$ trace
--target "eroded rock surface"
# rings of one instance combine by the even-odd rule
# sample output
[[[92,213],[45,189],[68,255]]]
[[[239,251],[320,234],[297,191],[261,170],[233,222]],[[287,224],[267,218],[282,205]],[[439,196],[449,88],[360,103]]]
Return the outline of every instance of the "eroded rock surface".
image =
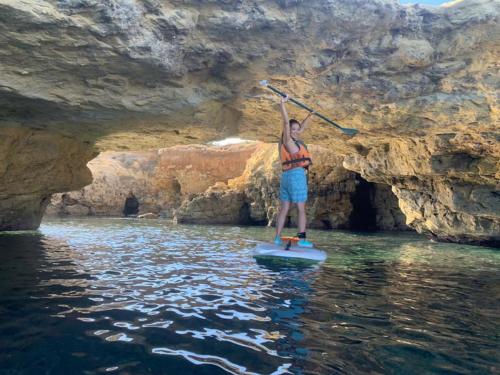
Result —
[[[90,215],[121,216],[126,195],[132,191],[140,203],[140,215],[150,213],[172,219],[179,223],[218,224],[243,224],[274,225],[279,207],[279,180],[281,171],[276,144],[252,143],[225,147],[191,146],[177,146],[153,152],[105,152],[88,164],[94,176],[94,182],[82,190],[55,195],[48,209],[49,214],[64,216],[85,216]],[[310,145],[314,160],[309,177],[308,225],[315,228],[396,229],[407,229],[393,193],[384,185],[372,184],[360,179],[358,175],[342,167],[343,157],[321,146]],[[290,225],[296,225],[296,212],[290,211]],[[359,194],[365,198],[366,206],[359,206]],[[360,191],[361,181],[370,188]],[[371,225],[367,225],[367,219],[371,219]]]
[[[211,1],[59,0],[23,1],[1,0],[1,42],[0,86],[3,120],[20,121],[27,119],[44,127],[57,127],[95,141],[102,148],[158,148],[181,143],[199,143],[214,137],[237,133],[274,142],[279,116],[269,99],[273,97],[258,85],[258,79],[267,78],[349,126],[365,130],[382,129],[401,134],[438,131],[452,127],[491,126],[499,119],[496,93],[500,79],[498,75],[499,3],[493,0],[465,0],[448,7],[432,8],[402,6],[395,0],[317,0],[292,2],[257,0],[241,2]],[[328,126],[317,126],[310,136],[314,143],[339,144],[332,135],[338,134]]]
[[[91,172],[86,165],[95,155],[87,145],[68,137],[42,130],[13,127],[9,128],[3,127],[0,142],[0,230],[20,230],[37,228],[52,194],[61,191],[75,190],[92,182]]]
[[[150,150],[181,144],[201,143],[234,134],[250,139],[276,142],[280,124],[275,97],[256,83],[265,78],[348,127],[360,128],[360,135],[349,141],[330,126],[316,120],[305,139],[349,158],[345,166],[361,173],[367,180],[391,185],[412,227],[447,240],[495,240],[498,230],[498,201],[499,119],[500,3],[495,0],[463,0],[441,7],[400,6],[397,0],[226,1],[168,0],[52,0],[28,1],[0,0],[0,137],[12,127],[35,128],[46,133],[80,140],[80,148],[96,146],[99,151]],[[2,210],[0,229],[17,228],[22,221],[35,228],[37,220],[22,219],[45,205],[19,202],[19,210]],[[52,193],[59,177],[57,163],[44,174],[54,182],[33,199],[38,203]],[[385,146],[407,145],[404,158],[383,151]],[[454,141],[434,148],[432,143],[449,133]],[[23,180],[32,180],[36,173],[25,167]],[[303,118],[304,112],[290,108],[291,116]],[[64,163],[79,166],[85,158]],[[252,216],[264,208],[249,207]],[[456,163],[468,166],[457,172]],[[410,147],[413,142],[429,146]],[[81,156],[68,153],[65,159]],[[4,195],[12,196],[15,191],[8,190]],[[375,155],[388,158],[376,161]],[[419,164],[433,167],[419,169]]]
[[[429,234],[443,240],[494,244],[498,245],[500,238],[500,198],[498,141],[480,139],[476,136],[445,133],[423,138],[382,140],[368,148],[366,154],[347,157],[343,163],[346,168],[357,171],[369,180],[392,185],[392,189],[399,200],[399,206],[406,217],[407,224],[422,233]]]
[[[160,213],[168,217],[172,217],[172,210],[176,208],[188,197],[205,192],[210,187],[218,182],[226,183],[229,179],[239,176],[244,170],[246,161],[257,146],[252,143],[243,145],[219,147],[213,147],[197,145],[189,146],[176,146],[155,151],[139,152],[104,152],[89,163],[94,179],[92,183],[81,190],[58,194],[53,197],[48,213],[55,215],[75,215],[84,216],[88,215],[121,216],[127,194],[132,191],[140,202],[139,213]]]

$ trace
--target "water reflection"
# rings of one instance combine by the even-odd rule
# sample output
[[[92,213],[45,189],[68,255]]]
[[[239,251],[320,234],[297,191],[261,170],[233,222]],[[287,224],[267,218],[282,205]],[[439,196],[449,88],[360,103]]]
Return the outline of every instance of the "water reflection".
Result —
[[[0,235],[0,367],[13,372],[32,373],[66,373],[67,367],[81,372],[214,374],[351,373],[405,373],[449,371],[456,372],[485,371],[499,365],[493,353],[498,348],[497,325],[499,256],[493,250],[454,245],[430,244],[417,236],[369,235],[327,232],[314,232],[320,247],[330,252],[328,262],[320,267],[309,264],[252,258],[251,254],[255,241],[271,238],[273,233],[262,228],[166,226],[161,221],[117,220],[102,219],[48,222],[43,225],[40,234]]]
[[[499,365],[494,351],[498,351],[498,317],[500,276],[498,272],[499,258],[492,250],[458,245],[419,243],[415,245],[407,243],[379,246],[376,240],[369,250],[355,249],[346,258],[346,253],[338,253],[330,257],[314,286],[318,286],[318,290],[309,300],[309,312],[300,316],[305,334],[304,345],[310,349],[310,359],[304,363],[305,373],[388,373],[415,374],[427,371],[453,373],[490,371]]]
[[[275,284],[278,274],[259,267],[249,253],[249,249],[227,238],[221,238],[220,234],[209,239],[205,238],[206,234],[169,228],[167,241],[165,227],[141,228],[132,231],[121,223],[109,223],[96,227],[84,222],[80,225],[58,225],[41,228],[46,237],[42,242],[27,244],[32,248],[37,248],[41,255],[33,257],[41,262],[37,269],[38,277],[31,287],[41,290],[43,295],[39,297],[51,310],[49,315],[41,313],[46,318],[59,318],[66,322],[80,323],[77,327],[86,329],[78,334],[100,339],[102,343],[136,344],[152,356],[170,356],[183,363],[184,371],[192,371],[185,360],[197,366],[210,364],[232,373],[284,373],[290,365],[278,351],[276,342],[286,335],[272,317],[275,305],[280,303],[280,293]],[[105,368],[124,369],[119,359]]]

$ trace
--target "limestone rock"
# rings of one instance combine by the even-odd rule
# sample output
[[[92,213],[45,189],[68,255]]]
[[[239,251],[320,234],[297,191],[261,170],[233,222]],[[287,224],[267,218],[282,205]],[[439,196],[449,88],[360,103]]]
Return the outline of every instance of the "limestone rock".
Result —
[[[318,0],[294,2],[259,0],[250,2],[140,1],[55,0],[23,1],[0,0],[0,10],[4,16],[1,21],[1,106],[4,120],[21,124],[28,115],[30,124],[63,130],[97,144],[100,149],[155,149],[176,144],[201,143],[214,138],[237,133],[247,138],[274,141],[279,125],[279,114],[271,106],[269,93],[258,87],[258,79],[267,78],[351,127],[365,130],[397,128],[397,133],[410,133],[423,128],[430,132],[463,123],[491,124],[495,119],[495,94],[499,81],[497,72],[500,4],[491,0],[465,0],[446,7],[432,8],[402,6],[395,0]],[[332,127],[316,128],[308,140],[313,143],[343,147]],[[272,131],[262,131],[264,123],[272,124]]]
[[[15,127],[3,127],[0,142],[0,230],[19,230],[36,228],[39,224],[52,193],[77,189],[92,182],[90,170],[86,167],[86,163],[95,156],[88,146],[72,138],[58,134],[36,129],[30,129]]]
[[[0,0],[0,138],[8,138],[12,127],[45,134],[46,138],[30,137],[30,142],[53,144],[56,150],[61,139],[80,139],[79,152],[73,153],[62,146],[43,168],[22,168],[23,153],[18,153],[11,165],[25,185],[41,187],[20,197],[15,184],[2,184],[1,228],[35,227],[51,193],[67,191],[64,175],[79,175],[94,147],[101,151],[152,150],[180,144],[204,143],[230,135],[276,143],[280,125],[275,96],[257,84],[264,78],[348,127],[362,130],[352,143],[332,127],[316,120],[304,140],[348,157],[346,166],[362,173],[367,179],[391,185],[396,193],[411,218],[423,196],[429,206],[420,219],[410,220],[409,225],[452,240],[494,239],[499,215],[493,193],[497,191],[499,154],[492,147],[499,144],[499,104],[500,2],[493,0],[457,0],[441,7],[402,6],[395,0],[228,1],[168,0],[157,1],[35,0],[22,1]],[[273,218],[272,206],[258,204],[248,209],[255,218]],[[405,143],[410,154],[400,158],[383,150],[387,147]],[[441,140],[444,133],[454,134],[449,147],[432,149],[430,139]],[[478,210],[479,203],[460,203],[470,192],[493,205]],[[73,171],[58,172],[63,151],[66,165]],[[290,108],[290,116],[304,118],[304,112]],[[186,174],[186,188],[195,177]],[[81,180],[69,189],[81,186]]]
[[[204,192],[210,187],[219,182],[225,183],[229,179],[240,175],[244,169],[246,161],[254,151],[257,146],[254,142],[240,145],[233,145],[218,147],[211,147],[199,145],[183,146],[177,146],[160,150],[159,155],[158,165],[155,171],[157,175],[157,180],[156,184],[161,188],[174,185],[178,186],[179,199],[187,195]]]
[[[399,201],[399,206],[406,217],[406,224],[420,232],[432,235],[441,240],[490,244],[496,245],[500,239],[500,193],[498,155],[500,151],[500,143],[486,141],[474,142],[477,137],[470,134],[443,133],[435,136],[424,137],[417,139],[393,139],[369,146],[364,144],[365,154],[347,157],[343,163],[346,168],[357,171],[369,181],[390,184]]]
[[[309,148],[313,156],[313,164],[309,178],[309,198],[307,206],[307,215],[313,227],[328,228],[348,227],[348,221],[352,208],[350,200],[350,196],[355,190],[354,174],[342,168],[342,156],[321,146],[310,145]],[[243,188],[246,196],[249,201],[250,217],[253,222],[270,224],[274,224],[279,208],[279,188],[281,167],[278,156],[278,150],[276,144],[262,144],[250,158],[242,176],[228,182],[229,187],[236,187]]]
[[[402,68],[406,66],[411,67],[424,67],[430,65],[432,62],[432,58],[434,50],[430,43],[425,40],[412,40],[404,38],[400,38],[396,43],[398,50],[394,53],[389,62],[389,65],[393,68]]]
[[[103,153],[89,164],[96,178],[92,184],[79,191],[55,195],[48,210],[50,214],[66,215],[120,215],[126,195],[132,191],[140,203],[140,211],[150,213],[138,215],[172,217],[177,223],[273,225],[279,208],[279,182],[281,171],[276,144],[259,143],[226,147],[186,146],[163,149],[158,152],[111,152]],[[365,191],[359,191],[360,176],[342,168],[342,156],[321,146],[310,145],[314,163],[309,175],[309,200],[307,206],[310,228],[354,228],[357,216],[361,217],[371,215],[373,220],[372,229],[404,229],[401,220],[402,214],[398,207],[396,198],[388,188],[363,182],[371,188]],[[370,198],[365,207],[359,206],[356,201],[359,194]],[[292,210],[290,214],[290,225],[296,225],[296,213]]]
[[[409,230],[410,228],[406,223],[406,217],[399,205],[399,201],[396,195],[392,191],[391,186],[377,183],[377,187],[374,191],[373,201],[372,206],[375,207],[376,211],[375,223],[377,228],[381,230],[401,230],[399,231]]]
[[[216,184],[204,193],[185,200],[175,214],[176,221],[185,223],[274,225],[279,208],[279,183],[281,171],[276,144],[260,144],[248,160],[243,175],[229,180],[227,184]],[[315,164],[310,168],[309,181],[309,198],[307,206],[308,227],[325,229],[340,228],[350,229],[353,225],[353,213],[355,206],[353,202],[358,191],[358,176],[342,167],[342,156],[321,146],[309,145]],[[373,229],[394,230],[407,230],[408,228],[404,223],[404,216],[399,209],[397,199],[387,186],[371,184],[369,203],[369,208],[373,210]],[[296,226],[296,211],[291,209],[289,222],[290,226]],[[365,216],[370,214],[365,207],[360,207],[356,215]]]
[[[180,205],[186,197],[205,192],[210,186],[225,182],[241,174],[245,167],[246,160],[256,148],[256,143],[232,145],[221,147],[197,145],[189,146],[177,146],[156,151],[132,152],[103,152],[88,164],[95,180],[83,189],[53,196],[49,214],[62,215],[90,215],[121,216],[127,194],[132,191],[139,201],[139,213],[162,213],[163,216],[172,217],[174,209]],[[87,210],[76,208],[76,205],[89,208]]]
[[[230,190],[226,191],[210,191],[196,196],[190,200],[185,200],[179,208],[175,212],[174,220],[179,223],[214,224],[250,224],[244,198],[244,194],[235,190]]]

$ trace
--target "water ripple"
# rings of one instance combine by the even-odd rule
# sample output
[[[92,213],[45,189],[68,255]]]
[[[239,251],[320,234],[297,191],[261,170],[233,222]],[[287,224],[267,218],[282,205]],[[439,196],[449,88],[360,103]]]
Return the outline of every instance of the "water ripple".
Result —
[[[272,237],[271,229],[226,227],[172,226],[160,221],[102,219],[47,222],[41,228],[42,235],[0,236],[0,318],[1,367],[24,373],[64,373],[64,362],[81,372],[218,374],[334,374],[452,372],[494,372],[498,369],[499,283],[500,256],[493,250],[454,245],[430,244],[421,237],[389,235],[366,236],[336,232],[313,232],[321,247],[329,251],[329,260],[321,267],[252,258],[251,251],[257,241]]]

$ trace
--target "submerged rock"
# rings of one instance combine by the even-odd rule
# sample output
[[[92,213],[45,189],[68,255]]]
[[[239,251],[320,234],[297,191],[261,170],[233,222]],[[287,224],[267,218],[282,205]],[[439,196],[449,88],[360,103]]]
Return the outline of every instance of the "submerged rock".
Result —
[[[142,219],[155,219],[159,218],[159,215],[154,213],[147,213],[139,215],[138,214],[137,218]]]

